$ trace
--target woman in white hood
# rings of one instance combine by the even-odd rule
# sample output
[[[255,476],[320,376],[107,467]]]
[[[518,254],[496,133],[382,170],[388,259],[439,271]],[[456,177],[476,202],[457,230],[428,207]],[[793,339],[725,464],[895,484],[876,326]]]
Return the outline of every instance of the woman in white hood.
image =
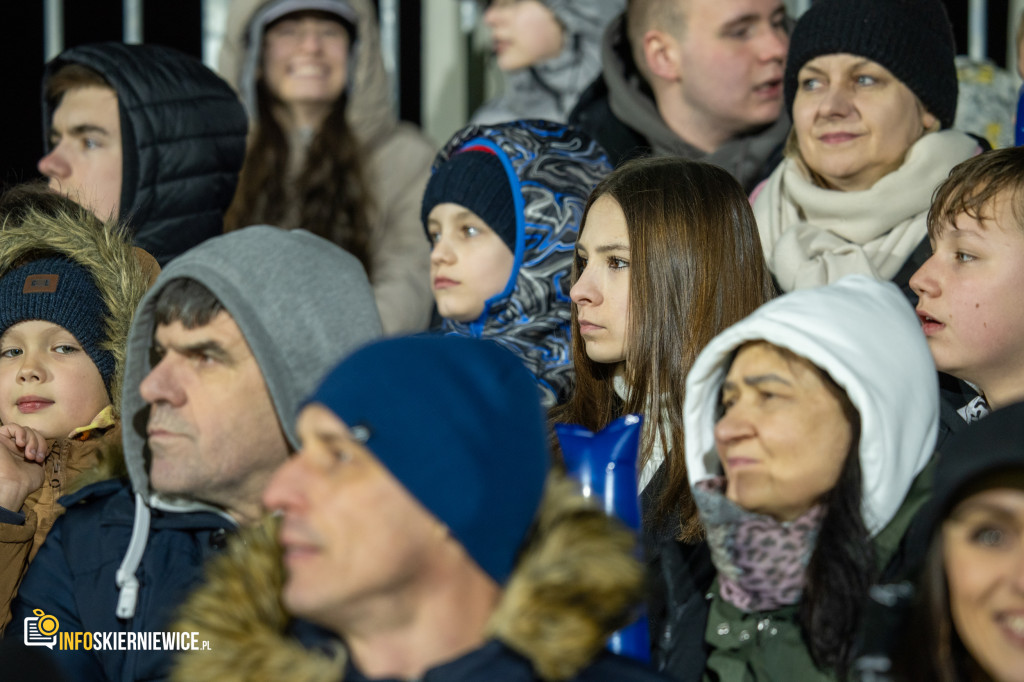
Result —
[[[703,674],[717,680],[824,680],[841,678],[848,668],[862,605],[874,577],[892,558],[914,512],[926,498],[929,476],[919,476],[931,459],[937,430],[938,401],[936,375],[925,341],[912,311],[896,286],[855,275],[830,286],[800,291],[776,299],[718,335],[701,353],[688,376],[684,411],[687,467],[715,571],[699,632],[707,658]]]

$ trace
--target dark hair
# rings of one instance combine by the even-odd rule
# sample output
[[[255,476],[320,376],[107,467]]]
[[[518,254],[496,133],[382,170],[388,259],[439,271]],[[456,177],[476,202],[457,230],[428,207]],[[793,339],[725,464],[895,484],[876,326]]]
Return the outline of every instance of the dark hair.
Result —
[[[927,219],[928,235],[933,239],[940,236],[946,228],[954,225],[958,215],[965,214],[979,222],[996,217],[986,213],[999,194],[1011,192],[1011,206],[1017,229],[1024,230],[1024,148],[1019,146],[982,153],[959,164],[952,169],[948,177],[936,190]]]
[[[45,86],[45,98],[48,105],[51,109],[57,107],[66,93],[71,90],[86,87],[103,87],[114,90],[113,86],[96,70],[74,62],[68,62],[59,67],[47,80]]]
[[[357,257],[371,278],[372,273],[369,250],[369,213],[372,207],[371,193],[365,177],[360,146],[346,120],[347,97],[343,91],[309,144],[305,165],[294,180],[289,172],[291,155],[299,152],[290,148],[288,138],[276,112],[282,105],[260,76],[255,85],[259,122],[255,127],[239,179],[238,191],[225,217],[225,231],[239,229],[255,223],[264,223],[285,227],[301,227],[334,242]]]
[[[597,199],[606,196],[616,201],[625,217],[630,246],[630,290],[625,377],[630,389],[630,400],[623,402],[616,395],[612,384],[616,366],[591,361],[580,334],[572,334],[572,352],[577,384],[568,402],[552,411],[552,421],[575,423],[596,431],[625,413],[640,412],[646,417],[639,464],[643,466],[658,437],[667,434],[673,446],[663,465],[667,476],[644,520],[647,528],[675,528],[673,535],[692,542],[701,537],[702,530],[689,486],[683,452],[683,398],[685,378],[700,351],[718,333],[749,314],[775,294],[749,202],[738,182],[722,168],[709,164],[667,157],[638,159],[623,164],[598,184],[590,195],[581,222],[580,235],[585,231],[588,213]],[[574,263],[571,279],[574,283],[581,276],[578,261]],[[651,409],[665,394],[671,396],[662,409]],[[578,329],[578,308],[572,307],[572,329]]]
[[[179,321],[187,329],[193,329],[206,325],[219,313],[226,310],[217,297],[204,285],[194,279],[182,278],[170,281],[157,295],[154,314],[155,324],[166,325]]]

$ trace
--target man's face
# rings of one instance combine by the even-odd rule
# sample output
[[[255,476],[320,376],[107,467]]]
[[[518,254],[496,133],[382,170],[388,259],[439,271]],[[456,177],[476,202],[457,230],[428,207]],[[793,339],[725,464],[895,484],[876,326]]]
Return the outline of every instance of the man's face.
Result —
[[[717,127],[730,137],[773,122],[778,118],[783,102],[783,76],[789,40],[786,28],[785,8],[781,0],[684,0],[685,28],[679,39],[679,58],[684,104],[695,119]]]
[[[140,395],[151,405],[147,430],[150,453],[150,484],[156,492],[187,497],[223,507],[242,522],[256,518],[260,512],[260,496],[274,469],[288,456],[288,446],[260,368],[238,326],[228,313],[221,311],[207,324],[190,330],[180,322],[157,326],[153,340],[154,366],[140,385]]]
[[[315,402],[301,411],[296,425],[303,448],[276,471],[263,496],[266,507],[284,513],[279,535],[288,577],[281,596],[288,611],[342,634],[360,626],[369,605],[383,603],[406,605],[422,589],[420,576],[430,573],[432,564],[443,551],[465,551],[450,538],[443,525],[422,506],[333,412]],[[399,609],[388,611],[397,618]]]
[[[47,177],[51,188],[75,201],[103,220],[118,216],[122,182],[122,151],[120,121],[117,95],[111,88],[96,86],[87,86],[66,91],[53,115],[49,135],[51,151],[38,162],[38,170]]]

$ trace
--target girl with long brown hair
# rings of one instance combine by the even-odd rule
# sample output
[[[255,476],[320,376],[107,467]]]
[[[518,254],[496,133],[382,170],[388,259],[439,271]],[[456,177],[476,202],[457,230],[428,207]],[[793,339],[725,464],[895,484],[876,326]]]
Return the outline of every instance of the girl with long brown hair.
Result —
[[[572,351],[576,374],[575,388],[568,402],[552,411],[552,421],[575,423],[596,431],[626,413],[641,413],[645,419],[638,464],[644,513],[644,532],[650,538],[675,538],[694,543],[702,536],[687,478],[683,452],[683,400],[685,377],[701,349],[721,330],[745,317],[773,296],[773,284],[764,260],[751,208],[739,183],[717,166],[674,158],[649,158],[626,163],[609,175],[591,193],[583,217],[572,275]]]

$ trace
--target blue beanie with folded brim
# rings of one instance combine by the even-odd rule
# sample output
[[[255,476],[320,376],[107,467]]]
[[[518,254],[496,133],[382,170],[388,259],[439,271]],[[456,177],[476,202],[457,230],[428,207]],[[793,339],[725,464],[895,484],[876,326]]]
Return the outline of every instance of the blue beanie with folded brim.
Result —
[[[355,352],[329,373],[308,401],[330,408],[352,431],[362,430],[368,448],[425,508],[443,522],[478,565],[500,585],[507,580],[539,507],[549,464],[545,419],[534,380],[518,358],[491,341],[454,336],[414,336],[377,341]]]

